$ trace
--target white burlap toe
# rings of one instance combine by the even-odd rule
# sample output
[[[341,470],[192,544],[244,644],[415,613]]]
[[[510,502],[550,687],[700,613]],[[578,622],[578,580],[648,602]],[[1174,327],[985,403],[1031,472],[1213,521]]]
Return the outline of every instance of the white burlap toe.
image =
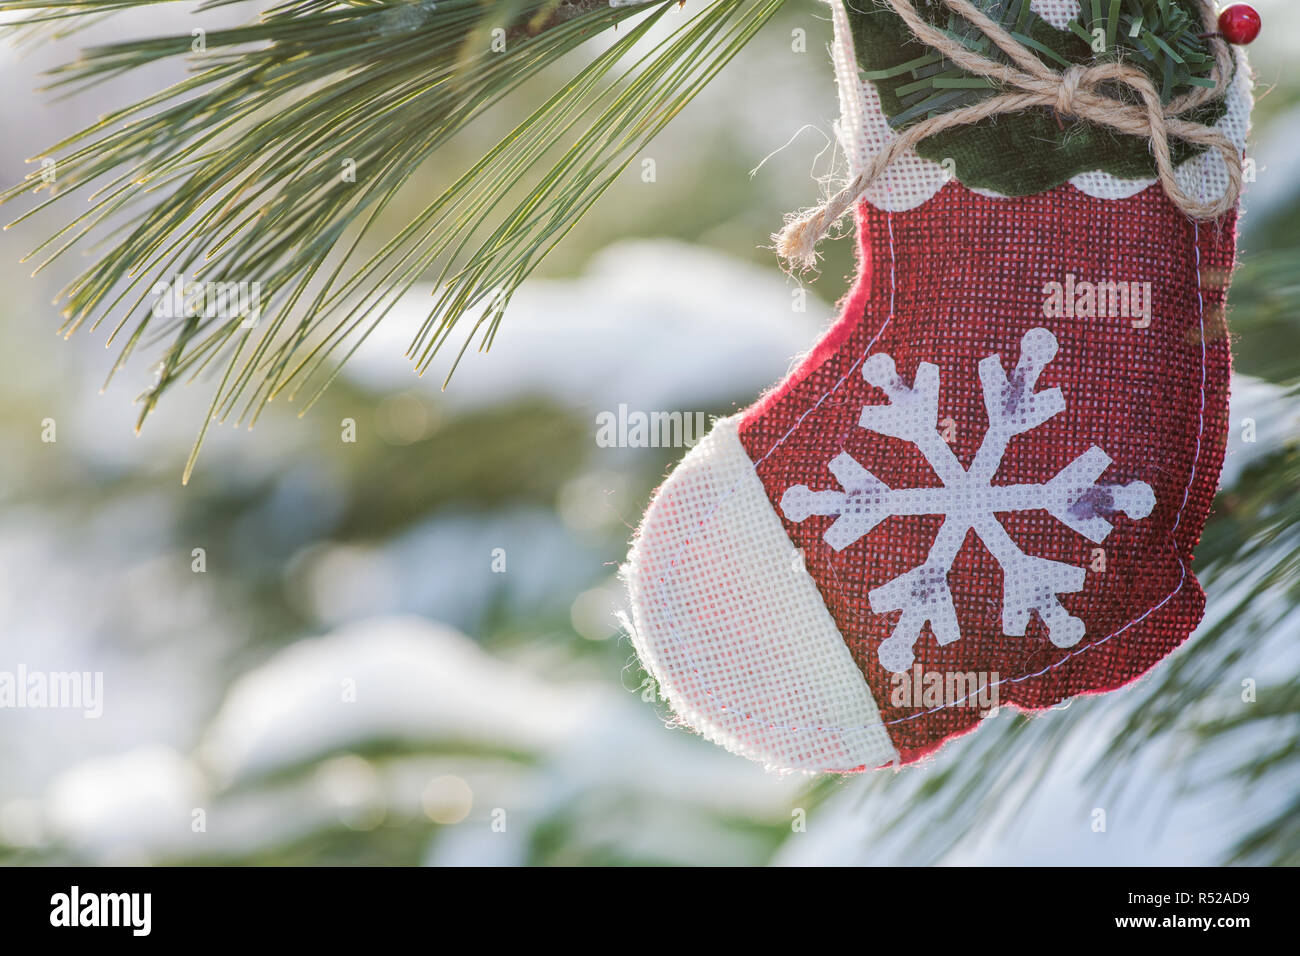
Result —
[[[887,764],[897,757],[872,697],[816,587],[785,532],[737,435],[738,417],[718,421],[708,436],[683,459],[653,499],[622,571],[631,599],[633,640],[638,654],[678,716],[708,739],[777,770],[844,771]]]

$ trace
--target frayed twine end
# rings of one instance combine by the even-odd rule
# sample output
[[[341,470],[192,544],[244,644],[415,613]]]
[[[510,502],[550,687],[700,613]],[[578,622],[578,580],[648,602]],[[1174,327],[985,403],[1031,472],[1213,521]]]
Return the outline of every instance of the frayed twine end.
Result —
[[[791,214],[782,229],[772,237],[776,254],[792,268],[805,271],[815,268],[817,261],[817,244],[825,233],[824,218],[825,208],[817,208],[806,212]]]

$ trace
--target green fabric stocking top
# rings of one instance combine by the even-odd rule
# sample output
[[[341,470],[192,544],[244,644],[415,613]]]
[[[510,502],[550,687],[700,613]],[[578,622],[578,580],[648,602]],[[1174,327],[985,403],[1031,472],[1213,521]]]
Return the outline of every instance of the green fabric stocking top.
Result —
[[[1054,69],[1119,61],[1147,71],[1166,102],[1199,86],[1210,86],[1213,62],[1195,4],[1187,0],[1081,0],[1079,16],[1058,30],[1030,10],[1030,0],[971,0]],[[1062,117],[1049,108],[1035,108],[940,132],[917,145],[919,155],[937,162],[954,161],[956,177],[966,186],[993,190],[1006,195],[1025,195],[1052,188],[1085,171],[1102,170],[1122,179],[1152,179],[1157,173],[1147,140],[1072,117]],[[890,126],[901,129],[928,117],[999,94],[997,85],[963,70],[917,39],[883,0],[850,0],[846,5],[862,77],[874,83]],[[1003,62],[1009,62],[1001,50],[939,0],[913,0],[919,14],[971,48]],[[1187,115],[1190,120],[1213,126],[1227,109],[1222,97]],[[1173,139],[1170,150],[1176,164],[1196,154],[1200,149]],[[1133,99],[1132,92],[1121,88],[1103,88],[1109,96]]]

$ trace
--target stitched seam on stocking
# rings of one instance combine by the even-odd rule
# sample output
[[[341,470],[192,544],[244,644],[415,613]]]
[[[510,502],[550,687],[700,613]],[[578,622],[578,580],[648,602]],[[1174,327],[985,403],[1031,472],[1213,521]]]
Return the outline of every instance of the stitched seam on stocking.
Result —
[[[1173,537],[1180,524],[1198,469],[1203,436],[1207,356],[1204,322],[1204,299],[1202,279],[1199,224],[1193,220],[1201,352],[1201,384],[1196,453],[1189,478],[1170,538],[1180,569],[1179,583],[1168,595],[1141,615],[1105,637],[1074,649],[1064,657],[1033,673],[1000,679],[985,686],[992,687],[1007,683],[1019,683],[1042,676],[1092,648],[1103,645],[1154,614],[1177,596],[1188,580],[1188,569]],[[896,255],[892,223],[893,213],[887,211],[886,216],[890,241],[891,265],[891,289],[889,314],[860,357],[841,378],[802,415],[752,467],[756,476],[758,467],[798,429],[805,419],[839,389],[870,355],[875,344],[894,318],[896,289]],[[796,732],[811,731],[853,732],[908,722],[962,703],[973,695],[969,695],[904,717],[857,726],[845,727],[826,725],[792,726],[758,720],[750,714],[739,714],[748,722],[761,724],[768,729]],[[693,672],[700,678],[706,693],[725,712],[731,712],[732,708],[715,694],[706,674],[696,664],[685,641],[679,636],[675,627],[669,627],[669,635],[687,659]],[[738,489],[742,478],[715,503],[697,524],[702,527]],[[655,589],[661,605],[674,617],[671,602],[662,601],[665,576],[660,576]],[[688,539],[678,550],[669,567],[676,566],[677,558],[691,544]],[[867,684],[868,695],[875,698]]]

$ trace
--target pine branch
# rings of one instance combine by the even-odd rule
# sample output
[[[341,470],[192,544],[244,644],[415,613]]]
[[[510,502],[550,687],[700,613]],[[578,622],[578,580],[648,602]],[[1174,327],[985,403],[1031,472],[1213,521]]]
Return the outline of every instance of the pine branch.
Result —
[[[219,378],[208,415],[185,470],[188,480],[209,421],[253,422],[274,397],[306,398],[304,414],[371,330],[416,281],[436,276],[439,292],[408,353],[422,374],[448,345],[467,312],[470,325],[450,366],[453,371],[471,343],[489,347],[513,293],[637,154],[768,20],[784,0],[716,0],[694,15],[678,14],[679,0],[646,0],[614,6],[595,0],[357,0],[282,0],[253,22],[231,29],[128,41],[94,48],[52,75],[51,89],[73,93],[157,62],[184,61],[192,72],[175,85],[116,112],[49,149],[58,189],[38,171],[0,195],[0,203],[43,191],[52,194],[11,226],[77,192],[91,195],[92,206],[32,250],[38,273],[74,247],[103,242],[106,250],[64,290],[65,334],[117,317],[109,342],[124,338],[110,378],[141,348],[166,343],[154,385],[140,397],[139,427],[170,387],[209,373]],[[383,226],[402,187],[456,134],[549,66],[617,27],[605,47],[439,196],[394,231]],[[260,316],[184,306],[176,316],[157,309],[160,286],[177,273],[187,280],[225,284],[260,283]],[[173,0],[11,0],[2,9],[29,13],[28,23],[52,23]],[[212,0],[200,13],[230,1]]]

